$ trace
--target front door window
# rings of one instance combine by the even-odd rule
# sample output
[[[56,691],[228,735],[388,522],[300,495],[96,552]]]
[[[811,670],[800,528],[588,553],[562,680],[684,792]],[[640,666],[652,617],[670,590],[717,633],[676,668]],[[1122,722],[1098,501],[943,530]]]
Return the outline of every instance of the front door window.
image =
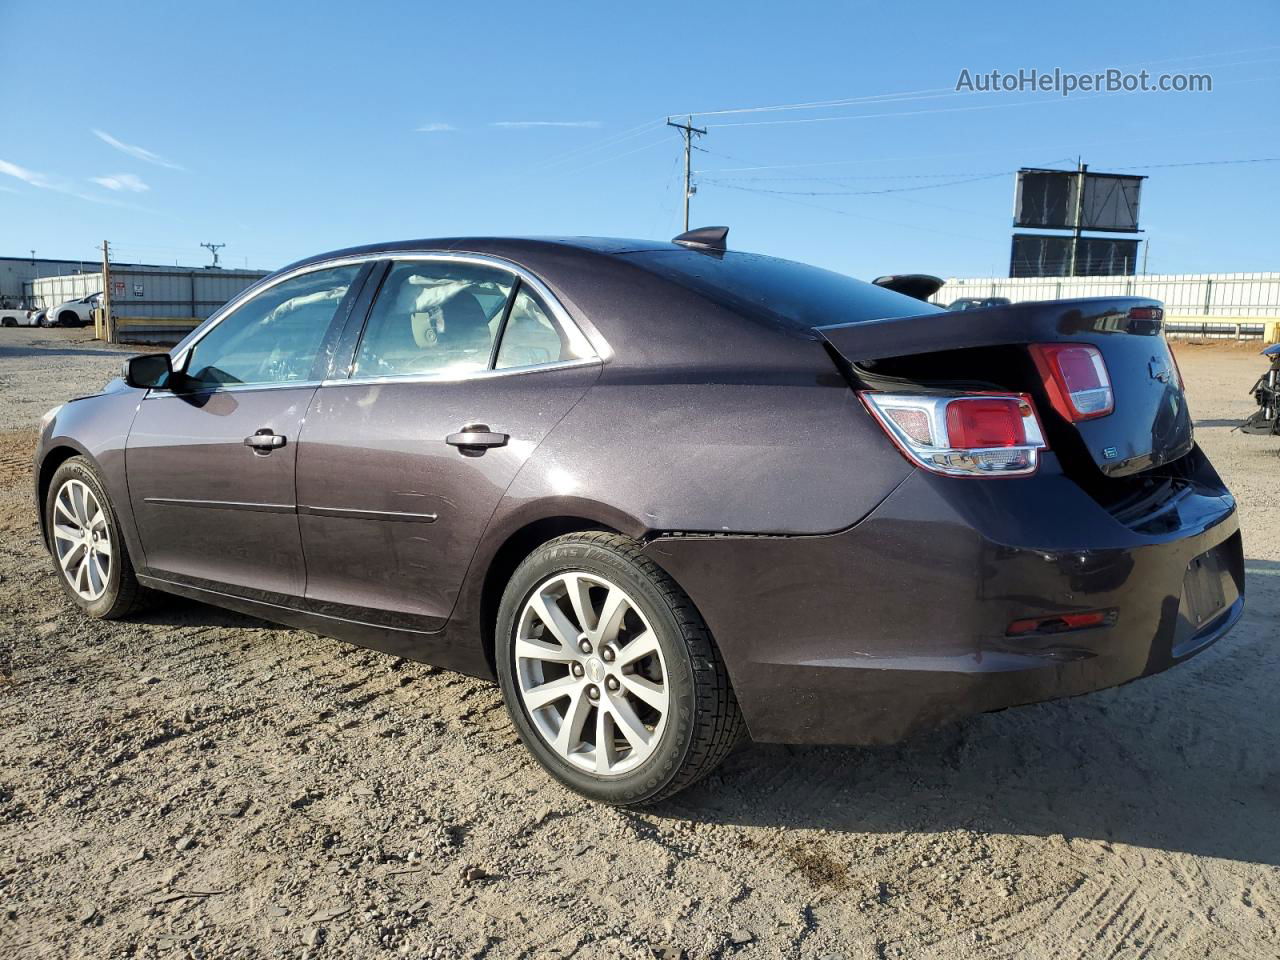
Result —
[[[187,385],[198,387],[277,384],[321,379],[324,373],[315,369],[324,339],[337,310],[362,267],[359,263],[302,274],[274,285],[232,311],[194,345],[186,365]]]

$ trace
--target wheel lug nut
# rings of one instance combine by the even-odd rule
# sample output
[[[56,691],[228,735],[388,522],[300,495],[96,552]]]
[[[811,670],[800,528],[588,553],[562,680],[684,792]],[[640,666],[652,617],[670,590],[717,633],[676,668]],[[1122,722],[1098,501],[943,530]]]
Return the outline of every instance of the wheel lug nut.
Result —
[[[582,664],[576,662],[572,664],[571,670],[574,677],[582,677],[585,671]]]
[[[585,654],[590,654],[592,651],[592,644],[585,638],[580,639],[578,646],[581,652]]]
[[[613,676],[606,677],[606,687],[611,691],[617,691],[620,685],[618,679]]]
[[[612,647],[606,645],[601,652],[602,659],[606,662],[611,662],[615,659],[616,654]]]
[[[587,687],[587,697],[592,700],[597,700],[600,695],[599,688],[593,684]]]

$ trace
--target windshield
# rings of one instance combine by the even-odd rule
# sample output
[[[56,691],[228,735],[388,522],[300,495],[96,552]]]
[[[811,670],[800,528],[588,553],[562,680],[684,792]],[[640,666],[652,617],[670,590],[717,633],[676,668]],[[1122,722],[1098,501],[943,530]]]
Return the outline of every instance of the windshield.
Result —
[[[659,250],[625,254],[626,259],[734,311],[796,329],[893,317],[912,316],[941,311],[937,306],[828,270],[763,255],[737,252],[711,254],[688,250]]]

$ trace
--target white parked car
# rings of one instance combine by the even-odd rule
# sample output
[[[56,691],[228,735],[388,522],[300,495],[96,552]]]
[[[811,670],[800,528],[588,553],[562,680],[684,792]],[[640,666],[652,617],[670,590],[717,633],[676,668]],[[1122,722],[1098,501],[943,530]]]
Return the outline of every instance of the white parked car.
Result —
[[[0,327],[36,326],[39,321],[37,313],[42,317],[45,311],[28,310],[24,308],[0,308]]]
[[[65,302],[57,305],[47,310],[41,326],[83,326],[93,322],[93,310],[101,304],[101,292],[92,294],[80,299]]]

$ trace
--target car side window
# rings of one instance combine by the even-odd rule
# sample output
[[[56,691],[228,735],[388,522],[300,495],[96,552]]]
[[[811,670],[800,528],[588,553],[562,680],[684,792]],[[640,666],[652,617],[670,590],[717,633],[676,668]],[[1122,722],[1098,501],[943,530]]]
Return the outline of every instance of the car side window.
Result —
[[[186,380],[201,386],[272,384],[310,380],[326,333],[338,309],[361,268],[360,263],[306,273],[274,285],[233,310],[194,345],[186,362]]]
[[[493,345],[515,278],[506,271],[478,264],[428,261],[406,261],[394,265],[377,296],[356,355],[352,377],[402,376],[474,372],[488,369]]]
[[[580,350],[576,350],[562,329],[552,318],[551,312],[540,297],[526,285],[522,284],[518,291],[505,326],[495,365],[496,369],[531,366],[576,359],[583,355]]]

